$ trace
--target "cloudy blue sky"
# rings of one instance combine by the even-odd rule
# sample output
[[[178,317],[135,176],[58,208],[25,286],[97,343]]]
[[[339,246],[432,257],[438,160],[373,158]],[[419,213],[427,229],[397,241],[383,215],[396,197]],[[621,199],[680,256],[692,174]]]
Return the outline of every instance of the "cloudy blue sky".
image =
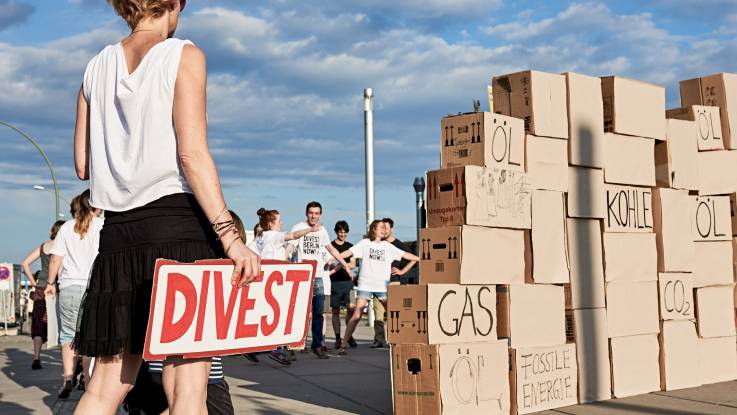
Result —
[[[399,237],[413,240],[414,212],[413,178],[439,165],[439,119],[444,114],[470,110],[472,99],[484,99],[491,76],[528,68],[558,72],[575,71],[593,75],[623,75],[666,85],[669,107],[678,105],[677,80],[722,71],[737,72],[737,0],[655,0],[596,2],[469,0],[346,0],[330,2],[283,0],[268,1],[190,0],[178,33],[202,47],[209,56],[209,138],[230,205],[252,224],[257,207],[280,208],[288,225],[301,218],[304,204],[312,198],[324,202],[326,223],[345,218],[353,227],[355,240],[364,221],[362,90],[369,85],[375,89],[377,215],[397,218]],[[63,195],[68,199],[86,187],[73,176],[72,139],[75,95],[86,63],[99,49],[124,37],[128,30],[104,0],[0,0],[0,120],[14,123],[38,139],[49,154],[61,181]],[[50,187],[50,177],[34,148],[4,128],[0,132],[0,260],[20,261],[25,253],[45,237],[54,212],[52,193],[33,189],[34,184]]]

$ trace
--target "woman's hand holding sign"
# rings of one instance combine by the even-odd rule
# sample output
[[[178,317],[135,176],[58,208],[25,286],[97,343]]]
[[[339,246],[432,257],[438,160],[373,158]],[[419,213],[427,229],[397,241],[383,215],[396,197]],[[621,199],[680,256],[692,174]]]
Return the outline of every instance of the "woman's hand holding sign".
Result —
[[[226,253],[230,259],[234,261],[234,269],[231,279],[231,283],[240,287],[250,284],[260,273],[260,257],[256,254],[244,244],[240,237],[237,237]]]

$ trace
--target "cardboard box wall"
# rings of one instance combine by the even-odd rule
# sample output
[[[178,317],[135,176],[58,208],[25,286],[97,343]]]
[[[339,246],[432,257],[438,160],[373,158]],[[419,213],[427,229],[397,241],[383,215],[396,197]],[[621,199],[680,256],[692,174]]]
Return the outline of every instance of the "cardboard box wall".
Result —
[[[441,119],[441,168],[469,165],[474,165],[516,171],[524,171],[525,141],[524,122],[520,119],[487,112],[475,112],[445,117]]]
[[[660,86],[617,76],[602,77],[602,90],[604,121],[604,128],[606,132],[613,132],[626,135],[653,138],[659,140],[665,140],[665,88]]]
[[[693,275],[689,273],[660,273],[658,279],[658,288],[660,316],[661,320],[690,320],[695,321],[695,317],[696,307],[693,294]]]
[[[732,238],[732,226],[730,200],[729,196],[701,196],[697,197],[692,197],[691,212],[692,228],[692,237],[695,242],[710,241],[730,241]]]
[[[592,309],[570,310],[566,312],[567,336],[567,343],[576,343],[576,349],[578,368],[578,399],[580,403],[586,403],[611,399],[611,368],[609,356],[609,346],[607,333],[606,310],[602,308]]]
[[[629,336],[610,339],[610,349],[612,369],[612,391],[614,397],[621,398],[660,390],[659,345],[657,334]]]
[[[685,107],[693,105],[699,105],[716,106],[720,108],[720,114],[721,126],[725,148],[730,149],[737,149],[737,140],[733,139],[732,135],[737,133],[737,115],[735,115],[737,110],[737,74],[721,73],[708,76],[682,81],[680,83],[681,106]]]
[[[730,284],[734,282],[734,272],[733,249],[732,242],[726,241],[717,241],[713,242],[702,242],[694,243],[695,254],[694,273],[694,288],[716,285]]]
[[[568,190],[568,144],[565,140],[527,135],[526,140],[526,167],[528,175],[528,181],[532,189],[552,190],[557,191],[564,192]]]
[[[605,217],[606,213],[606,208],[605,199],[601,198],[604,193],[604,179],[603,170],[579,167],[569,167],[568,181],[569,180],[567,199],[567,212],[569,217],[601,219]]]
[[[497,327],[496,304],[496,287],[492,285],[429,284],[431,285],[389,285],[388,290],[387,315],[387,341],[392,344],[420,343],[425,344],[441,344],[496,340]]]
[[[695,296],[697,324],[699,337],[703,338],[724,337],[731,337],[737,335],[735,328],[734,293],[734,284],[729,285],[704,287],[695,289]]]
[[[462,284],[496,284],[523,283],[525,278],[525,250],[524,231],[507,229],[472,226],[451,226],[436,228],[424,228],[420,230],[420,284],[439,283]]]
[[[598,168],[603,168],[604,144],[604,120],[600,78],[567,72],[566,77],[569,127],[569,136],[568,149],[570,165]]]
[[[512,284],[497,287],[497,329],[498,337],[509,338],[510,347],[531,347],[548,346],[565,343],[565,303],[563,290],[562,286],[535,284]]]
[[[667,140],[663,142],[657,142],[654,151],[656,175],[656,184],[660,187],[668,187],[677,189],[698,190],[700,185],[697,155],[698,151],[696,143],[691,139],[696,133],[696,122],[673,119],[668,119],[666,123],[666,130]]]
[[[570,308],[574,309],[593,308],[605,308],[605,297],[601,226],[601,221],[593,219],[582,219],[568,218],[567,223],[567,231],[570,273],[570,285],[568,289],[570,296]]]
[[[652,195],[652,189],[648,187],[640,187],[605,184],[603,187],[604,191],[600,195],[606,210],[603,225],[604,232],[616,232],[633,233],[637,232],[646,233],[653,233]]]
[[[445,226],[471,225],[523,229],[531,229],[531,193],[524,172],[491,169],[477,166],[462,166],[427,172],[427,223],[430,228]]]
[[[606,284],[606,291],[608,334],[610,338],[626,336],[632,336],[646,334],[657,334],[659,330],[659,313],[658,308],[657,285],[656,281],[648,282],[615,282]]]
[[[510,410],[509,358],[507,345],[503,340],[483,343],[464,343],[441,345],[404,344],[391,346],[392,388],[395,415],[410,414],[415,415],[442,414],[468,415],[473,414],[508,414]]]
[[[666,111],[666,117],[670,119],[674,118],[684,120],[693,121],[696,125],[695,133],[695,138],[697,142],[698,151],[724,150],[725,148],[722,137],[722,133],[719,108],[711,106],[692,105],[688,107],[673,109]]]
[[[606,183],[642,186],[655,186],[656,181],[654,152],[655,140],[647,138],[610,133],[605,133],[604,140],[604,179]]]
[[[695,324],[691,321],[662,321],[661,326],[661,331],[659,335],[660,351],[660,383],[661,389],[666,391],[701,386],[700,377],[693,375],[699,372],[698,341]]]
[[[535,283],[569,283],[569,269],[566,236],[566,222],[564,193],[555,191],[535,190],[532,193],[532,229],[531,233],[533,261],[533,279]]]
[[[610,282],[623,281],[627,282],[644,281],[657,281],[657,251],[655,233],[603,233],[604,267],[605,281]]]
[[[722,151],[712,151],[698,152],[696,158],[699,177],[699,183],[698,187],[699,195],[726,195],[732,193],[737,192],[737,183],[734,179],[737,175],[737,151],[731,150],[726,150]]]
[[[534,135],[558,138],[568,138],[568,128],[566,86],[565,76],[561,75],[535,71],[525,71],[501,76],[493,77],[492,83],[494,111],[501,114],[523,119],[526,131]]]
[[[737,349],[735,345],[737,342],[737,338],[733,337],[722,337],[718,338],[698,338],[699,368],[697,372],[700,383],[704,384],[708,384],[733,380],[737,378]]]
[[[695,264],[695,249],[690,226],[685,225],[691,223],[691,214],[693,199],[686,190],[680,190],[660,188],[654,188],[652,201],[653,207],[653,217],[656,239],[658,266],[658,272],[690,272],[694,270]]]
[[[547,347],[510,349],[510,380],[511,414],[524,414],[578,404],[577,395],[577,374],[576,347],[574,343]]]
[[[737,193],[729,193],[730,201],[731,224],[731,226],[733,237],[737,232]]]

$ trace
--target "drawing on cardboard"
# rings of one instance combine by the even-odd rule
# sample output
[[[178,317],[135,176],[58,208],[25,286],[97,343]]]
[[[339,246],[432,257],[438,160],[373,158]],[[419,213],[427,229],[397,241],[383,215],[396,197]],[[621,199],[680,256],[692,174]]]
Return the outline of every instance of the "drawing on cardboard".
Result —
[[[507,217],[520,218],[527,214],[531,195],[524,174],[507,170],[486,169],[475,171],[475,178],[479,188],[471,195],[467,194],[467,198],[473,198],[480,208],[473,210],[476,214],[475,221],[487,221],[499,217]]]
[[[496,402],[497,409],[501,411],[503,408],[502,400],[504,392],[502,389],[505,385],[499,382],[488,382],[484,383],[484,377],[493,375],[484,372],[492,370],[485,365],[485,360],[484,356],[480,354],[472,356],[469,349],[465,349],[465,355],[460,347],[457,350],[458,355],[452,365],[448,376],[452,387],[453,396],[457,402],[464,405],[487,406],[487,402]],[[498,388],[492,390],[487,385],[493,385]],[[479,386],[484,384],[484,388]]]

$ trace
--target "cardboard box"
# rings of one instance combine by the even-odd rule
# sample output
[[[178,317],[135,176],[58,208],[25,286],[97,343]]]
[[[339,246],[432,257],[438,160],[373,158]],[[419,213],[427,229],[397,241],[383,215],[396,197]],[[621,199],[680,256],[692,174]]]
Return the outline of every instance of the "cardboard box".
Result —
[[[507,344],[502,341],[481,343],[463,343],[448,345],[434,345],[406,344],[391,346],[391,357],[394,410],[396,415],[405,414],[419,415],[436,414],[508,414],[510,410],[509,379],[509,358]]]
[[[737,379],[737,349],[735,346],[737,338],[733,337],[722,337],[718,338],[698,338],[699,369],[696,373],[701,384],[708,384],[733,380]]]
[[[614,397],[620,398],[652,392],[660,389],[659,347],[657,334],[621,337],[610,339],[610,347],[612,370],[612,389]]]
[[[654,152],[655,140],[646,138],[609,133],[605,133],[604,142],[605,153],[604,158],[604,178],[606,183],[620,184],[642,186],[656,186]]]
[[[737,192],[737,181],[733,179],[737,176],[737,151],[731,150],[719,151],[698,152],[696,160],[699,173],[699,195],[726,195],[732,193]]]
[[[665,140],[665,88],[660,86],[617,76],[602,77],[602,90],[604,120],[604,128],[606,132],[614,132],[620,134]]]
[[[737,193],[729,193],[730,201],[731,224],[731,226],[733,237],[737,232]]]
[[[666,391],[701,386],[699,377],[693,375],[699,372],[699,365],[698,340],[694,323],[690,321],[663,321],[661,325],[661,331],[659,335],[660,351],[660,383],[661,389]]]
[[[432,284],[430,285],[390,285],[388,291],[387,315],[388,319],[387,340],[392,344],[416,343],[429,344],[438,344],[496,340],[496,322],[496,287],[492,285],[474,285]]]
[[[498,337],[510,338],[510,347],[529,347],[548,346],[565,343],[565,311],[563,286],[532,284],[512,284],[497,287],[497,323]]]
[[[568,156],[567,149],[568,145],[566,141],[552,138],[543,137],[539,137],[532,135],[527,135],[526,162],[528,178],[531,188],[536,189],[551,190],[564,192],[568,190]]]
[[[576,348],[578,367],[578,398],[580,403],[586,403],[604,400],[611,398],[611,370],[609,356],[609,346],[607,333],[606,310],[602,308],[567,311],[567,342],[576,344]]]
[[[696,312],[699,337],[705,338],[734,336],[737,335],[735,328],[734,293],[734,284],[728,285],[704,287],[696,289]],[[734,347],[737,348],[737,342]]]
[[[540,190],[534,190],[532,197],[532,227],[533,279],[535,283],[569,283],[569,269],[566,236],[566,225],[564,193],[560,192]]]
[[[506,75],[494,77],[492,80],[494,111],[501,114],[523,119],[526,131],[534,135],[558,138],[568,138],[568,128],[566,86],[565,76],[561,75],[535,71],[525,71]]]
[[[604,129],[603,104],[601,92],[601,82],[600,78],[568,72],[566,74],[569,127],[569,159],[571,165],[598,168],[603,168],[604,144]]]
[[[489,112],[475,112],[452,116],[448,116],[441,119],[441,168],[470,165],[517,171],[524,171],[525,134],[523,120]]]
[[[722,134],[720,115],[720,110],[718,107],[697,105],[693,105],[688,107],[673,109],[666,111],[666,117],[670,119],[672,118],[691,121],[694,121],[696,125],[695,137],[697,142],[698,151],[725,150]]]
[[[507,229],[472,226],[452,226],[437,228],[420,228],[420,284],[442,283],[459,284],[496,284],[523,283],[525,278],[525,252],[524,231]]]
[[[653,232],[652,197],[652,190],[649,188],[605,184],[601,195],[606,207],[604,222],[604,232],[618,232],[631,233],[640,232],[649,233]]]
[[[608,233],[603,233],[604,269],[606,282],[614,282],[657,281],[657,251],[655,234],[639,233]]]
[[[569,172],[568,177],[569,183],[568,188],[567,209],[569,217],[584,218],[591,218],[600,219],[605,217],[606,213],[606,206],[605,202],[601,196],[604,192],[604,179],[603,170],[578,167],[569,167]]]
[[[693,105],[699,105],[716,106],[720,108],[720,114],[721,126],[725,148],[730,149],[737,149],[737,139],[733,139],[732,135],[737,134],[737,82],[737,74],[721,73],[709,76],[688,80],[680,82],[681,102],[681,106],[685,107]]]
[[[648,282],[622,282],[606,283],[606,290],[608,334],[610,338],[648,334],[657,334],[659,330],[659,321],[657,287],[657,281]]]
[[[688,191],[662,188],[654,188],[652,201],[653,207],[653,217],[658,253],[658,272],[693,272],[695,265],[695,249],[690,226],[685,225],[691,222],[691,213],[694,197],[688,195]]]
[[[572,343],[547,347],[510,349],[510,361],[512,370],[510,384],[512,403],[512,413],[525,414],[577,404],[577,376],[576,345]]]
[[[713,285],[717,285],[730,284],[734,282],[734,272],[733,249],[732,242],[721,241],[715,242],[704,242],[694,243],[695,254],[694,279],[694,287],[703,287]]]
[[[567,230],[570,272],[570,305],[572,309],[595,308],[605,308],[605,295],[603,261],[600,221],[591,219],[578,219],[568,218],[567,223]]]
[[[693,275],[689,273],[660,273],[658,278],[658,283],[660,316],[661,320],[695,320],[695,304],[693,294]]]
[[[428,183],[427,198],[427,221],[430,228],[445,226],[472,225],[524,229],[531,229],[531,194],[524,172],[491,169],[477,166],[463,166],[427,172]]]
[[[656,174],[656,184],[660,187],[669,187],[677,189],[698,190],[700,185],[697,156],[698,151],[697,146],[692,138],[696,133],[696,122],[673,119],[668,119],[666,123],[666,132],[667,138],[666,142],[656,142],[654,153]]]
[[[728,241],[732,240],[732,226],[730,200],[729,196],[701,196],[699,197],[693,197],[691,207],[692,237],[695,242],[710,241]]]

